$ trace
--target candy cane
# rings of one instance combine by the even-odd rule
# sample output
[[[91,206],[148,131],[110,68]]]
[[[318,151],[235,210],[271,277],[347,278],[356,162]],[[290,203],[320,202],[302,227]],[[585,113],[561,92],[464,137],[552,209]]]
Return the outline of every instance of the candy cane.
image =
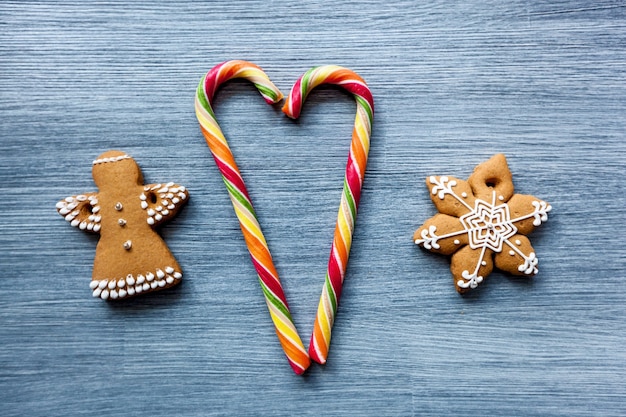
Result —
[[[266,241],[262,232],[247,190],[232,153],[215,117],[211,104],[217,89],[220,85],[233,78],[243,78],[252,82],[269,104],[274,104],[283,98],[282,94],[257,65],[244,61],[235,60],[221,63],[210,70],[201,81],[198,87],[195,102],[196,114],[203,134],[221,173],[239,222],[249,252],[256,270],[277,335],[291,366],[296,374],[301,374],[310,366],[310,360],[293,322],[286,298],[275,267]]]
[[[325,280],[309,347],[309,354],[312,359],[321,364],[326,363],[331,336],[331,332],[340,298],[348,260],[363,180],[365,173],[370,141],[371,128],[373,119],[373,97],[364,80],[351,70],[337,66],[321,66],[307,71],[293,87],[282,110],[291,118],[298,118],[304,101],[311,90],[322,84],[334,84],[342,87],[354,95],[357,103],[357,110],[345,175],[343,191]]]

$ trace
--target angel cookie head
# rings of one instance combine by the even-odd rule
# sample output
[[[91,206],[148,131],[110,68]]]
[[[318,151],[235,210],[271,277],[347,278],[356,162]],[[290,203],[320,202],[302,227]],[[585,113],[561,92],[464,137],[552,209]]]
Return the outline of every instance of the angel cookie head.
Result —
[[[92,175],[99,191],[68,197],[56,204],[57,210],[71,225],[101,235],[96,250],[92,278],[90,285],[94,297],[105,299],[119,299],[170,287],[179,283],[182,277],[181,269],[165,243],[153,229],[175,216],[188,197],[186,187],[172,183],[144,185],[141,170],[133,158],[121,151],[108,151],[93,161]]]
[[[467,181],[447,176],[430,176],[426,181],[431,198],[439,213],[426,221],[415,233],[413,238],[416,244],[436,253],[451,256],[451,270],[457,292],[463,293],[478,286],[494,267],[513,274],[531,276],[537,273],[537,258],[529,240],[526,236],[547,219],[551,206],[544,201],[529,195],[514,194],[514,190],[511,173],[504,155],[498,154],[476,168]]]

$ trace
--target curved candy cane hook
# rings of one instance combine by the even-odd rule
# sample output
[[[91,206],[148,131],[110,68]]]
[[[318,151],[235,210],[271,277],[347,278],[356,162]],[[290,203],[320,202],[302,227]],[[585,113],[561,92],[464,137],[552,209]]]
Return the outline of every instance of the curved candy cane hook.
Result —
[[[293,119],[298,117],[305,99],[312,89],[322,84],[334,84],[342,87],[354,95],[357,103],[357,110],[345,175],[343,190],[325,282],[319,304],[313,332],[309,347],[309,354],[312,359],[321,364],[326,363],[331,336],[331,332],[339,302],[350,250],[362,185],[365,173],[369,147],[374,108],[372,95],[364,80],[351,70],[337,66],[329,65],[310,69],[294,85],[283,108],[283,112]]]
[[[260,282],[277,335],[291,366],[296,374],[301,374],[310,366],[310,360],[293,322],[283,289],[249,195],[232,153],[215,117],[211,104],[217,89],[220,85],[233,78],[243,78],[252,82],[269,104],[274,104],[283,98],[282,94],[257,65],[245,61],[233,60],[219,64],[210,70],[201,81],[198,87],[195,102],[196,115],[200,124],[202,132],[218,166],[240,224],[241,229]]]

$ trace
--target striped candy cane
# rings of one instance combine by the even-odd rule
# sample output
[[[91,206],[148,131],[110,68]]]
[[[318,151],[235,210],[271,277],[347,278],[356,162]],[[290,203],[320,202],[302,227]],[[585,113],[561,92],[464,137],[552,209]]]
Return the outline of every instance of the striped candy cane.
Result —
[[[343,191],[325,280],[309,347],[309,354],[312,359],[321,364],[326,363],[331,337],[331,332],[339,302],[350,250],[361,190],[365,173],[370,141],[371,128],[373,119],[373,97],[364,80],[350,69],[330,65],[313,68],[305,73],[293,86],[283,110],[290,118],[298,118],[307,95],[316,87],[322,84],[334,84],[342,87],[354,95],[357,103],[357,110],[345,175]]]
[[[310,360],[293,322],[283,289],[276,270],[266,241],[262,232],[247,190],[232,153],[215,117],[211,104],[217,89],[222,84],[233,78],[243,78],[252,82],[269,104],[275,104],[283,98],[282,94],[257,65],[245,61],[235,60],[221,63],[210,70],[201,81],[198,87],[195,102],[196,114],[203,134],[221,173],[239,222],[248,249],[258,276],[277,335],[292,368],[296,374],[301,374],[310,366]]]

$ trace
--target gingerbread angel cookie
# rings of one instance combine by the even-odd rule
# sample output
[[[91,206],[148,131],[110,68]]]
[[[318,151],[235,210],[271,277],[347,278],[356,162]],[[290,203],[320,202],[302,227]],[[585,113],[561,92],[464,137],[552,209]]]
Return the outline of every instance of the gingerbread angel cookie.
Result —
[[[451,270],[457,291],[463,293],[478,286],[494,267],[512,274],[531,276],[538,272],[537,265],[538,261],[527,235],[548,219],[551,206],[544,201],[529,195],[514,194],[514,190],[511,173],[504,155],[498,154],[486,162],[476,167],[467,182],[453,177],[441,176],[430,176],[426,181],[432,200],[439,212],[423,224],[414,234],[415,243],[433,252],[451,256]]]
[[[93,296],[104,300],[124,298],[173,286],[179,283],[182,277],[181,269],[165,243],[154,229],[174,216],[189,197],[185,187],[172,183],[144,185],[141,170],[133,158],[121,151],[108,151],[98,157],[93,163],[92,175],[100,191],[68,197],[55,205],[58,211],[71,225],[101,235],[96,250],[91,285]]]

